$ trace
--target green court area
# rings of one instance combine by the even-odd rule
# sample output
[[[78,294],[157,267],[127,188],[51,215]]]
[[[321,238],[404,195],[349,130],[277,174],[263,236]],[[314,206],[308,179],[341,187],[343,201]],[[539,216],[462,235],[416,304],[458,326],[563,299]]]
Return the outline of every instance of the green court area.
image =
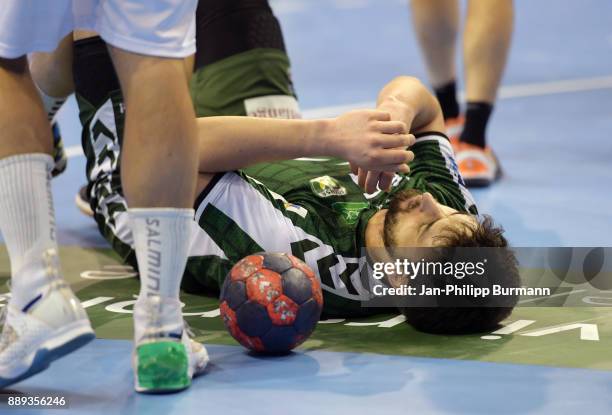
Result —
[[[475,335],[449,336],[431,335],[418,332],[403,322],[403,317],[393,313],[364,319],[338,319],[321,321],[312,337],[302,345],[303,349],[360,352],[498,362],[612,370],[612,307],[596,307],[518,307],[504,323],[504,327],[495,332]],[[120,263],[110,249],[86,249],[78,247],[62,247],[61,252],[64,273],[86,308],[95,328],[98,338],[113,339],[130,339],[132,334],[132,308],[138,289],[138,281],[134,272]],[[237,344],[225,330],[218,311],[217,298],[183,294],[185,318],[202,342],[213,344]],[[9,265],[6,250],[0,252],[0,270],[1,294],[8,292]],[[1,295],[0,305],[6,304],[7,296]]]

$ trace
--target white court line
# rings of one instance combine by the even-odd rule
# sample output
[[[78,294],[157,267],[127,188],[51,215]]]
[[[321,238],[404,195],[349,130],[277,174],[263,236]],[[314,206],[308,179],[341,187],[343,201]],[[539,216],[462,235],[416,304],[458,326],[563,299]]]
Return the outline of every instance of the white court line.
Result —
[[[84,153],[81,146],[69,146],[71,147],[66,147],[65,150],[67,158],[71,158],[75,157],[84,156]]]
[[[608,89],[612,88],[612,76],[602,76],[604,77],[585,78],[566,80],[503,86],[498,91],[498,100],[517,98],[541,96],[564,93]],[[375,107],[375,101],[365,101],[357,103],[311,109],[302,111],[303,118],[318,118],[333,117],[354,109]],[[460,92],[460,100],[464,100],[464,92]]]
[[[539,300],[552,298],[557,297],[568,296],[579,293],[587,291],[586,289],[583,289],[579,290],[575,290],[565,293],[560,293],[542,297],[527,299],[521,300],[517,302],[521,304],[539,301]]]
[[[551,95],[564,93],[588,91],[606,89],[612,89],[612,76],[602,76],[604,77],[585,78],[566,80],[503,86],[499,89],[498,96],[500,100],[507,99]],[[316,108],[302,111],[303,117],[307,119],[333,117],[352,110],[362,108],[374,108],[376,104],[374,100],[342,105]],[[81,146],[72,146],[66,148],[67,157],[70,158],[84,155]],[[461,92],[460,99],[463,100],[464,92]]]
[[[518,85],[502,86],[499,91],[499,99],[506,99],[549,95],[563,93],[586,91],[612,88],[612,76],[602,76],[604,77],[585,78],[579,79],[555,81]]]

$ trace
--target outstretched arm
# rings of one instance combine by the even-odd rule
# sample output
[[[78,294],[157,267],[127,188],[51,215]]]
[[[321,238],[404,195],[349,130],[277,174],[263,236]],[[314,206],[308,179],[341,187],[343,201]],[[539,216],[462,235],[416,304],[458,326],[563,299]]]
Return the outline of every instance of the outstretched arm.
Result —
[[[342,158],[361,167],[389,172],[408,171],[407,163],[413,160],[413,153],[405,149],[414,143],[414,137],[406,133],[406,125],[399,121],[391,121],[391,115],[385,111],[373,110],[360,110],[348,113],[334,119],[318,120],[290,120],[244,117],[208,117],[198,119],[199,149],[199,164],[201,173],[210,173],[228,171],[242,168],[259,163],[303,157],[326,156]]]

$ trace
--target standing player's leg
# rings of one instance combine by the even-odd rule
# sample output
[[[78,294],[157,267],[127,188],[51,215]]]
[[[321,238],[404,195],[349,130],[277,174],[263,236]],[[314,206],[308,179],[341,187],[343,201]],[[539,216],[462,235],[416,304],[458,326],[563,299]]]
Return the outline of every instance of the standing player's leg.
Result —
[[[0,59],[0,227],[9,253],[11,268],[11,298],[4,311],[6,315],[0,345],[0,387],[4,387],[34,374],[46,368],[51,362],[93,339],[94,335],[86,315],[78,300],[61,277],[55,228],[55,222],[50,180],[50,173],[54,165],[51,155],[52,143],[48,120],[44,112],[40,98],[31,78],[26,57],[14,59]]]
[[[441,105],[448,132],[453,140],[458,139],[463,123],[457,98],[456,85],[456,66],[455,62],[457,37],[459,28],[459,5],[457,0],[412,0],[411,2],[414,28],[424,57],[430,82]]]
[[[90,192],[94,193],[94,198],[113,199],[114,193],[104,189],[115,186],[118,182],[120,159],[118,146],[123,142],[124,119],[125,119],[123,99],[116,75],[106,43],[100,38],[97,32],[86,30],[75,30],[71,38],[71,50],[74,56],[70,56],[69,60],[74,64],[71,70],[77,103],[81,112],[80,118],[82,125],[86,130],[86,144],[84,150],[88,159],[92,161],[88,166],[96,171],[97,175],[90,183],[94,186],[82,185],[75,197],[75,204],[82,213],[97,220],[103,218],[96,215],[92,207],[92,196]],[[113,125],[104,125],[117,143],[112,153],[102,152],[106,155],[117,156],[107,168],[102,167],[103,163],[98,163],[97,157],[101,155],[99,151],[97,155],[93,145],[89,143],[93,140],[90,136],[93,132],[89,130],[92,120],[97,119],[97,112],[104,103],[111,98],[115,100],[114,119]],[[114,210],[127,208],[122,194],[121,202],[117,204],[114,199],[110,206],[100,207],[101,201],[95,200],[93,205],[110,214],[106,209]],[[190,78],[194,68],[194,57],[190,56],[185,59],[185,76]],[[104,235],[109,228],[105,221]],[[90,178],[93,171],[89,170],[86,177]]]
[[[41,93],[44,105],[47,98],[50,102],[50,106],[48,115],[51,119],[55,114],[50,111],[57,111],[58,108],[74,90],[74,86],[72,78],[72,33],[63,38],[53,52],[35,52],[28,55],[30,73],[35,84]]]
[[[174,213],[183,215],[182,209],[191,209],[195,186],[194,174],[197,170],[197,154],[192,153],[197,146],[195,115],[189,94],[183,59],[171,59],[140,55],[109,46],[111,54],[121,85],[126,105],[125,139],[123,145],[122,182],[130,208],[160,208],[179,209]]]
[[[121,172],[122,185],[129,206],[128,214],[139,270],[141,287],[138,299],[134,307],[135,349],[134,353],[135,387],[138,392],[176,391],[190,386],[192,377],[201,371],[209,360],[203,345],[191,341],[183,322],[179,297],[180,284],[186,264],[194,217],[193,203],[197,174],[198,153],[195,115],[189,94],[184,59],[195,52],[195,19],[196,1],[133,2],[108,0],[103,5],[103,16],[98,25],[100,35],[108,44],[126,105],[126,115]]]
[[[51,175],[55,176],[60,174],[67,168],[67,158],[64,148],[58,124],[55,119],[56,114],[68,97],[74,90],[72,79],[72,33],[62,39],[56,49],[52,52],[32,52],[28,57],[30,72],[35,85],[41,97],[48,120],[51,124],[53,139],[53,156],[55,165]]]
[[[253,115],[284,118],[299,118],[299,110],[290,75],[290,62],[286,53],[281,29],[266,0],[208,0],[200,1],[197,13],[197,67],[190,86],[197,114],[204,116],[229,115]],[[84,130],[83,143],[88,167],[87,176],[89,183],[82,191],[84,197],[91,196],[85,203],[93,208],[92,213],[103,235],[122,259],[131,265],[135,265],[132,236],[126,225],[127,206],[123,194],[119,175],[125,116],[122,93],[104,41],[94,34],[75,30],[74,59],[75,93]],[[195,257],[188,264],[188,269],[182,282],[183,289],[193,292],[200,291],[200,284],[195,282],[193,276],[201,277],[202,258]],[[220,39],[232,53],[229,57],[222,48],[215,46],[215,39]],[[104,140],[98,140],[103,131]],[[249,82],[236,82],[237,78]],[[241,30],[233,31],[239,25]]]
[[[513,0],[501,0],[493,2],[486,0],[470,0],[468,4],[467,17],[464,36],[464,60],[466,79],[466,93],[467,105],[464,129],[460,137],[462,145],[457,153],[457,161],[467,185],[488,185],[500,176],[501,171],[497,160],[487,145],[486,130],[507,60],[513,29]]]

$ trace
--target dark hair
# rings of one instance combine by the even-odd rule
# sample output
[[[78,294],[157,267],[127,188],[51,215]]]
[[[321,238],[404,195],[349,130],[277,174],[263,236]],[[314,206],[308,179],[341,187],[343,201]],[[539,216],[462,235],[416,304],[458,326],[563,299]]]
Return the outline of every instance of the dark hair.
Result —
[[[490,215],[480,218],[477,225],[447,228],[436,239],[436,260],[444,262],[454,262],[458,260],[465,260],[465,251],[477,252],[480,258],[485,257],[487,273],[483,276],[468,276],[459,280],[452,275],[438,276],[434,278],[418,278],[410,282],[431,287],[443,287],[449,284],[465,286],[472,284],[491,287],[495,284],[505,288],[521,286],[517,260],[513,252],[509,249],[507,240],[503,235],[503,228],[496,226]],[[419,331],[438,334],[465,334],[491,331],[498,327],[500,322],[509,316],[518,300],[517,295],[505,296],[501,299],[490,295],[479,300],[477,306],[469,306],[475,303],[473,299],[467,305],[456,298],[436,298],[437,306],[433,307],[421,306],[400,307],[401,312],[405,315],[406,321]],[[496,249],[468,250],[455,250],[459,247],[487,247]]]

